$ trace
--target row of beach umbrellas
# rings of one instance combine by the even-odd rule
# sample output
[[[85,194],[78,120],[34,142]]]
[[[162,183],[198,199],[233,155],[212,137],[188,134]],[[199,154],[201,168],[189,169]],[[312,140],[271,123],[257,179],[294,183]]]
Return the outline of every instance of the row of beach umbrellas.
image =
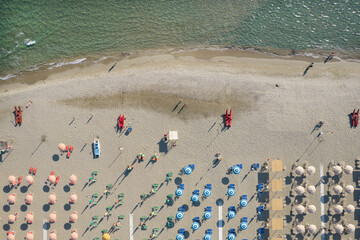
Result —
[[[25,179],[28,184],[30,185],[34,183],[34,177],[30,175],[28,175]],[[16,177],[12,175],[11,174],[8,178],[9,183],[12,185],[16,182]],[[77,180],[76,174],[75,176],[74,174],[69,177],[69,179],[71,184],[75,184]],[[49,177],[48,175],[48,180],[52,183],[54,184],[56,180],[56,177],[54,175],[50,175]]]
[[[11,204],[15,204],[16,200],[16,194],[10,194],[8,197],[8,202]],[[26,204],[31,204],[33,200],[33,194],[27,194],[25,198]],[[54,204],[56,201],[56,195],[54,194],[50,194],[48,198],[50,204]],[[70,201],[71,203],[75,203],[77,200],[78,199],[77,194],[73,193],[71,193],[70,197]]]

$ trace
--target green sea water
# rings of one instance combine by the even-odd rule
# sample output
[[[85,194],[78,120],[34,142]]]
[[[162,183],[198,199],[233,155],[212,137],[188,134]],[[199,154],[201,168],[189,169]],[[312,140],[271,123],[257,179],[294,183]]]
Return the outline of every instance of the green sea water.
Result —
[[[47,0],[0,0],[0,78],[5,79],[8,74],[16,74],[31,67],[80,59],[90,56],[104,56],[119,52],[125,52],[150,49],[177,48],[214,45],[225,46],[229,45],[276,50],[293,50],[311,53],[313,52],[327,54],[332,51],[338,52],[340,57],[359,58],[360,46],[360,0],[212,0],[75,0],[59,0],[55,1]],[[29,47],[25,44],[29,41],[36,41],[35,45]]]

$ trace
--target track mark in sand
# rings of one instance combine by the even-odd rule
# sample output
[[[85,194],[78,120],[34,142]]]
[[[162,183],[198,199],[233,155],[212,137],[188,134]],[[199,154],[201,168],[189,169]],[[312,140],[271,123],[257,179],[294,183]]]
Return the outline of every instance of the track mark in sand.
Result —
[[[222,222],[222,205],[218,206],[219,215],[218,216],[218,221],[219,223]],[[219,240],[222,240],[222,229],[223,227],[221,223],[219,226]]]
[[[47,236],[47,231],[44,227],[44,225],[46,222],[45,218],[44,220],[43,218],[43,240],[47,240],[48,239]]]
[[[324,195],[324,185],[321,180],[323,176],[323,166],[321,163],[320,168],[320,183],[321,199]],[[325,229],[324,231],[325,224],[323,220],[324,219],[322,219],[321,220],[321,224],[322,228],[321,233],[321,239],[324,240],[325,238]],[[322,218],[323,218],[324,214],[324,205],[323,201],[320,201],[321,207],[321,218]]]
[[[129,214],[129,221],[130,225],[129,223],[130,227],[130,240],[134,240],[133,233],[133,214]]]

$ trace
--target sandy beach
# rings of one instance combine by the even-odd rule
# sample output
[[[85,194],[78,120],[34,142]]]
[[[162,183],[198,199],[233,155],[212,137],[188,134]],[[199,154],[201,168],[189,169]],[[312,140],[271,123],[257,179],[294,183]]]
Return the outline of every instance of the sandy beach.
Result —
[[[351,127],[349,114],[360,106],[360,64],[336,59],[325,64],[322,59],[280,57],[230,50],[215,51],[209,50],[196,50],[155,55],[147,54],[122,58],[109,74],[108,70],[113,64],[112,60],[79,67],[71,66],[57,70],[49,74],[34,74],[30,77],[0,83],[0,140],[11,142],[14,150],[1,156],[1,181],[3,189],[0,200],[3,210],[0,216],[3,230],[1,239],[5,239],[8,230],[16,231],[16,239],[23,239],[28,231],[33,231],[36,239],[48,239],[50,231],[56,230],[59,239],[70,239],[70,232],[76,228],[81,240],[101,237],[101,229],[110,229],[120,214],[126,216],[121,223],[121,229],[111,234],[112,239],[148,239],[154,228],[161,228],[159,239],[175,239],[178,229],[183,228],[188,232],[187,239],[202,239],[206,229],[213,229],[213,239],[225,239],[230,228],[238,228],[242,217],[253,218],[260,203],[253,196],[247,207],[239,210],[234,219],[227,221],[226,215],[229,207],[238,205],[240,196],[246,194],[251,198],[256,192],[259,171],[249,171],[252,163],[263,163],[268,159],[282,159],[286,170],[279,175],[285,179],[290,173],[293,164],[306,164],[316,167],[316,174],[305,179],[311,185],[316,185],[326,171],[330,162],[343,162],[354,167],[354,160],[360,157],[359,141],[360,131]],[[307,197],[308,201],[316,206],[318,212],[305,215],[302,223],[328,227],[331,219],[321,220],[328,208],[328,203],[319,201],[329,188],[325,183],[323,188],[318,184],[316,193]],[[30,166],[38,169],[34,183],[29,188],[24,180],[19,187],[9,190],[7,179],[9,175],[27,177]],[[109,218],[104,218],[96,229],[88,229],[92,216],[103,217],[107,207],[113,205],[119,193],[125,193],[124,204],[112,210]],[[212,184],[212,195],[197,206],[192,206],[190,197],[195,189],[202,192],[205,184]],[[178,130],[179,138],[176,146],[167,151],[162,148],[161,138],[170,130]],[[264,221],[257,221],[255,217],[247,229],[238,233],[237,239],[253,239]],[[212,218],[203,222],[199,230],[194,232],[190,229],[193,217],[202,217],[205,206],[212,206]],[[165,226],[167,217],[176,215],[177,208],[185,204],[189,207],[183,219],[168,230]],[[164,205],[168,194],[173,194],[180,182],[185,185],[184,195],[171,206]],[[96,206],[87,206],[93,193],[103,194],[107,184],[115,184],[110,195],[101,199]],[[152,206],[158,206],[162,209],[157,216],[146,222],[149,230],[143,231],[139,228],[140,217],[150,215]],[[126,114],[125,126],[130,122],[133,129],[129,135],[117,132],[117,120],[120,114]],[[136,207],[142,193],[149,193],[153,183],[163,184],[156,194],[145,200],[142,206]],[[290,240],[296,237],[289,232],[296,216],[290,216],[284,230],[274,233]],[[233,110],[232,128],[224,131],[222,116],[227,108]],[[21,106],[23,110],[23,124],[19,127],[14,126],[14,106]],[[145,153],[145,161],[136,164],[133,170],[125,177],[123,173],[129,164],[133,163],[138,153]],[[96,136],[101,140],[101,156],[94,160],[91,145]],[[60,154],[57,145],[62,142],[75,148],[70,158]],[[57,186],[49,186],[45,183],[51,171],[61,178]],[[244,168],[239,175],[226,174],[229,167],[242,163]],[[188,164],[195,164],[195,169],[191,175],[179,175],[179,171]],[[229,184],[236,184],[236,195],[228,200],[226,193]],[[88,187],[87,183],[92,171],[98,171],[97,182]],[[34,214],[34,223],[26,226],[24,218],[29,211]],[[287,182],[279,195],[288,196],[291,189],[291,182]],[[7,216],[16,212],[20,215],[14,224],[8,224]],[[225,158],[216,167],[212,164],[218,151]],[[45,224],[54,210],[58,219],[49,227]],[[343,175],[342,182],[356,186],[351,175]],[[56,203],[48,208],[48,197],[53,192],[57,197]],[[354,213],[342,217],[357,226],[355,216],[358,210]],[[35,199],[31,205],[24,205],[27,193],[32,193]],[[78,212],[79,218],[76,223],[69,224],[70,213]],[[78,201],[68,207],[70,193],[78,194]],[[16,193],[16,204],[8,206],[7,196]],[[74,186],[69,186],[69,177],[73,173],[79,179]],[[316,63],[305,76],[300,76],[312,60]],[[358,230],[341,238],[356,239],[360,234]],[[168,184],[164,181],[168,172],[174,172],[173,180]],[[150,156],[159,152],[159,160],[155,163],[150,162]],[[291,203],[287,203],[284,209],[284,216],[290,215]],[[318,121],[326,122],[320,130],[313,130]],[[355,198],[349,195],[345,201],[356,206]],[[223,228],[219,228],[219,220],[224,220]],[[31,107],[25,108],[30,98],[32,102]],[[223,200],[223,206],[216,205],[219,199]],[[359,188],[355,188],[354,195],[358,196]],[[321,233],[313,239],[321,239]],[[334,235],[334,240],[342,237]]]

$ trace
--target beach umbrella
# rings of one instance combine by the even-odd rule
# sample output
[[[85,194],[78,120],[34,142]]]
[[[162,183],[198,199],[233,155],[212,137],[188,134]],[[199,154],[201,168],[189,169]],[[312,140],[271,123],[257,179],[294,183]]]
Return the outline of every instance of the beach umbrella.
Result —
[[[349,194],[352,194],[354,191],[354,187],[351,185],[346,185],[345,188],[345,192]]]
[[[353,170],[353,167],[349,165],[346,165],[344,169],[344,173],[348,175],[352,174]]]
[[[297,225],[295,229],[297,233],[304,235],[305,233],[305,229],[304,225],[298,224],[300,225]]]
[[[108,233],[104,233],[102,237],[102,240],[110,240],[110,235]]]
[[[227,191],[227,195],[230,196],[234,196],[235,192],[235,189],[233,188],[229,188]]]
[[[312,175],[315,174],[316,170],[314,166],[308,166],[306,170],[308,174],[308,175]]]
[[[339,234],[342,234],[344,230],[344,227],[340,224],[336,224],[335,227],[335,232]]]
[[[241,171],[241,169],[237,166],[233,166],[232,170],[234,174],[239,174]]]
[[[212,216],[211,212],[205,212],[204,215],[205,220],[206,219],[210,219]]]
[[[231,233],[229,234],[228,235],[227,239],[230,240],[235,240],[236,237],[235,234]]]
[[[307,210],[309,213],[315,213],[316,211],[316,207],[313,205],[308,205]]]
[[[308,226],[308,231],[312,234],[314,235],[315,233],[316,235],[317,227],[314,225],[312,224]]]
[[[346,225],[346,232],[349,233],[353,233],[355,230],[355,226],[353,224],[350,224]]]
[[[78,197],[77,198],[77,194],[73,193],[71,193],[70,198],[71,203],[72,202],[76,202]]]
[[[77,240],[78,238],[78,233],[74,231],[71,233],[71,240]]]
[[[235,216],[237,214],[233,211],[229,211],[227,215],[230,219],[233,219]]]
[[[355,207],[352,205],[350,204],[346,206],[345,210],[350,213],[356,212],[355,211]]]
[[[176,240],[184,240],[184,235],[182,234],[177,234],[176,236]]]
[[[191,227],[194,231],[195,230],[199,229],[200,225],[198,222],[193,222]]]
[[[248,226],[248,224],[244,222],[243,221],[240,225],[241,230],[246,230]]]
[[[343,189],[340,185],[336,185],[333,189],[333,190],[335,194],[339,194],[342,193]]]
[[[16,177],[12,175],[11,174],[8,178],[9,183],[12,184],[16,181]]]
[[[340,205],[336,205],[333,209],[336,214],[340,214],[343,213],[343,207]]]
[[[59,143],[58,145],[58,149],[61,151],[65,151],[66,147],[64,143]]]
[[[27,203],[29,203],[30,204],[33,200],[33,195],[31,194],[27,194],[25,199]]]
[[[246,207],[248,203],[247,200],[243,199],[240,201],[240,206],[242,207]]]
[[[50,175],[48,178],[51,183],[54,184],[56,180],[56,177],[54,175]]]
[[[207,188],[205,190],[204,188],[203,194],[205,197],[209,197],[211,194],[211,190]]]
[[[295,211],[296,209],[297,214],[303,214],[305,211],[305,207],[301,205],[297,205],[299,206],[296,206]]]
[[[334,166],[332,169],[333,173],[336,175],[340,175],[342,172],[342,168],[339,166]]]
[[[72,184],[75,184],[77,180],[77,179],[76,175],[72,174],[69,178],[69,179]]]
[[[193,196],[192,194],[191,201],[194,202],[198,202],[199,200],[199,196],[195,194]]]
[[[14,194],[10,194],[8,197],[8,202],[12,204],[14,204],[16,199],[16,195]]]
[[[190,167],[186,167],[185,166],[184,171],[186,175],[190,175],[192,173],[192,169]]]
[[[16,216],[14,214],[10,214],[9,216],[8,214],[8,222],[10,223],[14,223],[16,220]]]
[[[57,238],[57,236],[55,232],[53,231],[52,231],[49,236],[50,240],[56,240]]]
[[[178,198],[179,197],[183,195],[183,190],[179,188],[177,190],[176,188],[175,194]]]
[[[304,187],[300,186],[298,186],[295,188],[295,192],[299,195],[303,195],[305,192],[305,191]]]
[[[31,213],[27,213],[26,217],[26,221],[28,222],[32,222],[34,218],[33,214]]]
[[[34,181],[33,177],[30,175],[29,174],[26,178],[26,181],[29,185],[33,183]]]
[[[26,235],[26,240],[33,240],[34,238],[34,236],[32,232],[28,232]]]
[[[56,195],[54,194],[50,194],[48,198],[49,198],[49,202],[51,203],[54,203],[56,200]]]
[[[303,175],[304,173],[305,172],[303,167],[299,166],[298,165],[295,169],[295,174],[299,176]]]
[[[11,233],[9,233],[7,237],[7,240],[15,240],[15,234]]]
[[[76,222],[78,218],[78,216],[76,212],[73,212],[70,217],[70,219],[72,222]]]
[[[184,215],[183,212],[180,211],[176,213],[176,217],[178,220],[183,219]]]
[[[309,186],[308,186],[307,191],[309,194],[313,194],[317,191],[316,190],[315,186],[311,185]]]
[[[50,214],[49,217],[50,221],[55,222],[56,218],[56,213],[54,212]]]
[[[210,234],[206,234],[203,239],[206,240],[212,240],[212,238]]]

